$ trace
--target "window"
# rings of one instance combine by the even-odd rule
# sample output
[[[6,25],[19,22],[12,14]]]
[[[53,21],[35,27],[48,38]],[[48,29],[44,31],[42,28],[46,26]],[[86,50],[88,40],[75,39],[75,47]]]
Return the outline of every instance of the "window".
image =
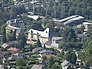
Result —
[[[46,32],[47,34],[47,31]]]

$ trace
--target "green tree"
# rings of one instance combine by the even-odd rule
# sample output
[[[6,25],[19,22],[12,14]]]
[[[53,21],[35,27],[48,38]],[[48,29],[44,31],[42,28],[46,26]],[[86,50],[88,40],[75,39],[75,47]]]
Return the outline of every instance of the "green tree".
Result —
[[[13,38],[12,36],[13,40],[16,40],[16,29],[13,33]]]
[[[69,61],[73,64],[75,64],[77,59],[77,57],[75,53],[71,51],[70,53],[70,51],[68,52],[64,55],[64,58]]]
[[[1,27],[1,31],[3,35],[3,43],[6,43],[7,42],[6,35],[6,31],[5,27],[6,29],[6,24],[3,24]]]
[[[26,60],[21,58],[17,58],[19,59],[16,59],[16,65],[19,66],[26,66]]]
[[[3,61],[0,57],[0,63],[2,66],[3,62]]]
[[[32,23],[31,26],[32,29],[39,30],[43,30],[43,28],[40,23]]]
[[[48,67],[51,68],[52,67],[54,63],[54,59],[53,56],[51,56],[48,61]]]
[[[70,41],[75,42],[77,40],[77,36],[74,30],[75,29],[69,28],[71,27],[67,27],[63,29],[62,34],[63,37],[65,41]]]
[[[18,41],[18,47],[20,48],[24,48],[24,46],[26,43],[26,37],[24,33],[20,33],[22,34],[19,34],[17,41]]]
[[[54,28],[54,23],[47,23],[45,26],[45,28]]]
[[[53,64],[53,65],[51,69],[62,69],[61,65],[60,65],[57,63]]]
[[[65,43],[66,42],[63,41],[59,42],[59,47],[60,49],[64,47],[65,47]]]
[[[40,40],[38,38],[36,45],[38,47],[42,47]]]

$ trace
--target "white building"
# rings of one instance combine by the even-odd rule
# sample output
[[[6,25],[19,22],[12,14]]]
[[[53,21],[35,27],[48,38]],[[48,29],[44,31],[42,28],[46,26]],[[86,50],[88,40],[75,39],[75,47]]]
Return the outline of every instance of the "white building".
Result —
[[[39,39],[42,44],[43,44],[48,41],[50,37],[50,33],[49,28],[45,29],[44,31],[40,31],[32,29],[31,28],[28,32],[28,39],[27,43],[31,43],[32,42],[33,43],[37,41]]]
[[[24,29],[24,24],[23,19],[22,21],[19,17],[18,19],[12,19],[7,21],[6,24],[9,25],[16,27],[23,29]]]
[[[85,27],[84,32],[85,33],[89,30],[89,26],[92,26],[92,23],[86,22],[84,22],[83,25]]]

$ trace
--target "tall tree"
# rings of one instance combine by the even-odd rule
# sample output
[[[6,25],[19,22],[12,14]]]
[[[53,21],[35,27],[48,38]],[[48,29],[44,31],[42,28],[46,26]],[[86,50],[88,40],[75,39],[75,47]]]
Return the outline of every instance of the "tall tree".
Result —
[[[5,27],[6,29],[6,24],[3,24],[1,28],[2,30],[1,31],[3,35],[3,43],[7,42],[6,35],[6,31]]]
[[[51,68],[52,67],[54,63],[54,59],[53,56],[51,56],[48,61],[48,67]]]
[[[38,47],[42,47],[40,40],[38,38],[36,45]]]
[[[57,64],[59,63],[54,63],[56,64],[53,64],[52,69],[62,69],[61,65]]]

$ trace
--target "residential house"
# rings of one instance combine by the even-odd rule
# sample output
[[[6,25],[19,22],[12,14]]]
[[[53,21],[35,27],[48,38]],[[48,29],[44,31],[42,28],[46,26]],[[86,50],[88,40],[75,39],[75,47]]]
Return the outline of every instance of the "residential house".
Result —
[[[40,47],[37,47],[33,49],[32,52],[35,53],[46,54],[52,54],[53,52],[53,51],[45,49]]]
[[[61,63],[62,67],[62,69],[67,69],[69,65],[72,69],[73,67],[72,63],[70,63],[70,62],[66,60]]]
[[[84,29],[84,35],[88,30],[89,32],[89,26],[92,26],[92,23],[86,22],[83,23]]]
[[[35,64],[36,65],[33,65],[31,69],[44,69],[44,65],[40,64],[39,65]]]
[[[37,15],[28,15],[29,18],[36,20],[44,19],[45,17]]]
[[[17,44],[17,41],[8,41],[10,42],[3,43],[1,46],[2,48],[7,49]]]
[[[7,43],[5,43],[0,47],[4,48],[4,49],[9,47],[9,44]]]
[[[16,60],[18,58],[24,58],[24,55],[21,53],[14,53],[13,55],[12,53],[10,57],[8,57],[8,60]]]
[[[38,52],[41,54],[52,54],[53,52],[54,51],[44,49]]]
[[[12,31],[16,31],[16,35],[17,34],[21,33],[22,29],[20,28],[9,25],[6,27],[6,32],[8,32],[12,30]]]
[[[57,44],[61,41],[63,41],[63,38],[61,37],[52,37],[52,40],[46,42],[45,45],[46,47],[57,48],[58,49],[59,48],[59,44]]]
[[[32,50],[33,53],[37,53],[43,49],[42,47],[37,47]]]
[[[19,52],[19,49],[12,47],[8,49],[7,50],[7,51],[12,52]]]

